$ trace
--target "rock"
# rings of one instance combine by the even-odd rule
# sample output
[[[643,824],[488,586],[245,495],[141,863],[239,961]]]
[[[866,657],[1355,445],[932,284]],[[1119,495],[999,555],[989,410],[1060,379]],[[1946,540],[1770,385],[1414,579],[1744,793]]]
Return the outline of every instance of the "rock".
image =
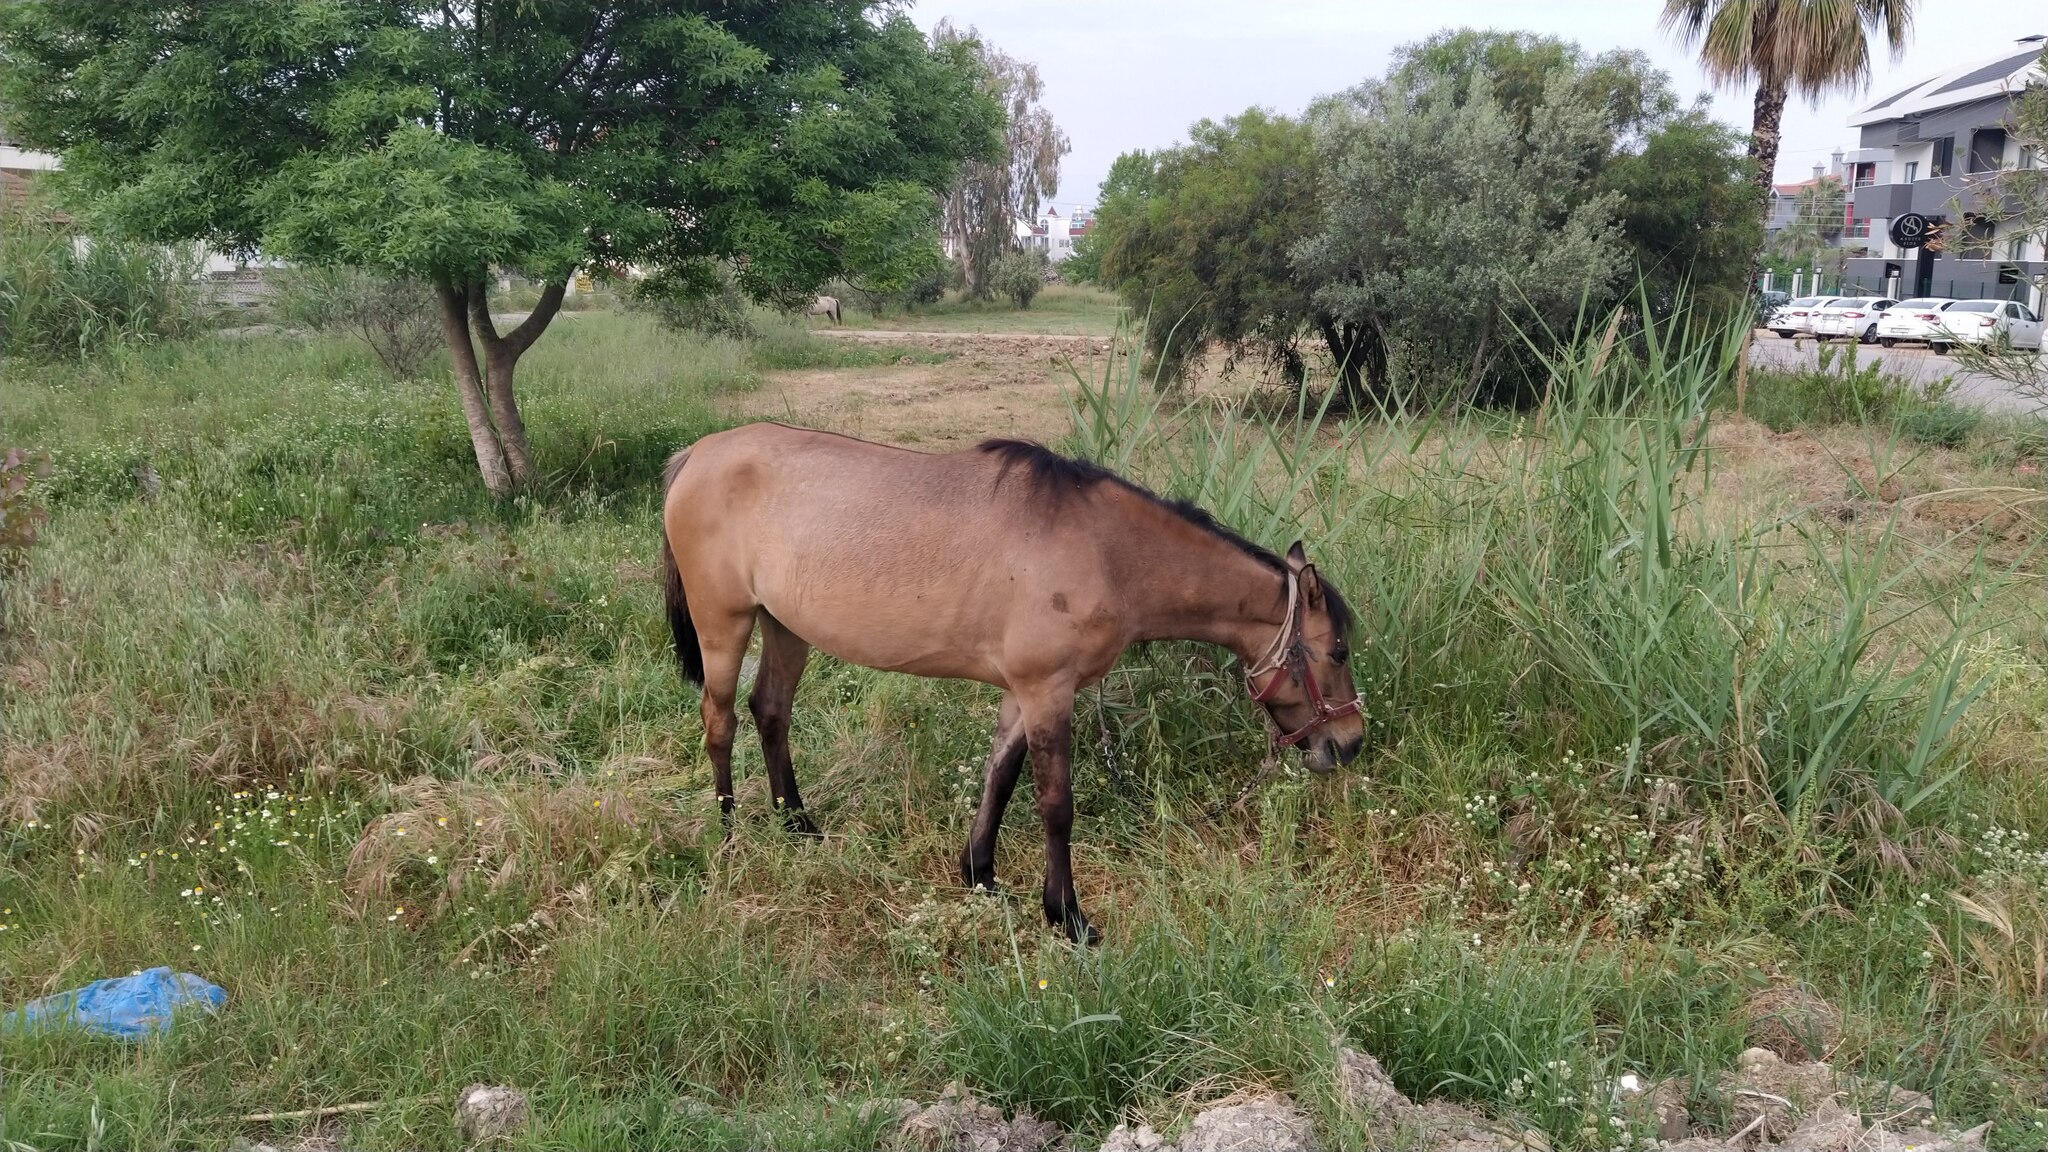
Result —
[[[1318,1152],[1310,1122],[1291,1101],[1281,1098],[1215,1106],[1198,1113],[1175,1147],[1181,1152]]]
[[[1061,1139],[1057,1126],[1022,1113],[1008,1120],[998,1108],[977,1100],[957,1080],[942,1093],[940,1100],[907,1116],[901,1123],[900,1141],[927,1152],[1036,1152],[1053,1146]]]
[[[1987,1123],[1960,1133],[1942,1135],[1920,1127],[1900,1132],[1892,1132],[1881,1128],[1871,1129],[1862,1147],[1863,1152],[1980,1152],[1991,1125]]]
[[[1775,1143],[1789,1136],[1800,1116],[1811,1114],[1835,1097],[1834,1073],[1826,1063],[1786,1063],[1776,1053],[1764,1048],[1750,1048],[1738,1056],[1738,1069],[1721,1080],[1720,1091],[1729,1101],[1734,1132],[1752,1134],[1761,1141]]]
[[[1172,1152],[1166,1141],[1153,1130],[1149,1124],[1140,1123],[1135,1130],[1120,1122],[1108,1135],[1099,1152]]]
[[[884,1098],[864,1101],[858,1109],[858,1117],[865,1122],[880,1118],[888,1130],[900,1129],[903,1124],[922,1110],[915,1100],[899,1098]]]
[[[456,1130],[470,1145],[484,1145],[506,1140],[525,1126],[529,1118],[529,1106],[524,1095],[513,1088],[474,1084],[463,1090],[458,1098],[454,1119]]]
[[[1784,1137],[1781,1147],[1782,1152],[1851,1152],[1860,1146],[1865,1133],[1860,1117],[1843,1109],[1830,1099],[1824,1102],[1811,1114],[1804,1117],[1790,1133]]]
[[[684,1095],[673,1100],[669,1108],[674,1114],[699,1119],[716,1117],[716,1109],[709,1103],[693,1095]]]
[[[1397,1122],[1405,1118],[1413,1106],[1412,1102],[1395,1086],[1374,1056],[1349,1048],[1339,1048],[1338,1085],[1342,1102],[1361,1116]]]
[[[1685,1093],[1681,1085],[1670,1080],[1646,1084],[1634,1073],[1626,1073],[1616,1079],[1611,1090],[1619,1108],[1639,1128],[1647,1127],[1655,1131],[1657,1139],[1668,1143],[1685,1140],[1690,1133],[1690,1116],[1685,1104]]]
[[[1842,1021],[1840,1013],[1825,1001],[1796,986],[1779,985],[1763,989],[1750,996],[1744,1006],[1749,1041],[1752,1045],[1769,1050],[1787,1062],[1805,1062],[1829,1052],[1840,1042]]]

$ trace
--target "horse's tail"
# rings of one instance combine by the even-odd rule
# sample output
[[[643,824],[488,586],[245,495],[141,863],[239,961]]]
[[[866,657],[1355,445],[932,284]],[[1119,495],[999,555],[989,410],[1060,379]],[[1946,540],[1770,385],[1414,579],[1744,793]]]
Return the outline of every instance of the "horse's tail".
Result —
[[[701,686],[705,679],[703,658],[697,631],[689,611],[672,541],[669,537],[664,516],[662,547],[665,605],[681,673],[687,681]],[[670,457],[664,470],[662,486],[664,501],[689,456],[689,449],[685,448]]]
[[[830,310],[831,318],[834,324],[837,325],[842,323],[841,308],[842,306],[837,298],[833,298],[832,306]]]

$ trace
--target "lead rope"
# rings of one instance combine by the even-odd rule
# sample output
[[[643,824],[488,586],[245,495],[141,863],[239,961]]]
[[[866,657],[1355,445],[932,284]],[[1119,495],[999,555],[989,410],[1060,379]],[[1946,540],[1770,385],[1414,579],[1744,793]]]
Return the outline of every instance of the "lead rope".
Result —
[[[1234,799],[1211,806],[1206,813],[1206,819],[1213,823],[1226,811],[1240,811],[1252,794],[1273,778],[1281,770],[1280,739],[1284,735],[1268,711],[1261,706],[1258,711],[1269,738],[1266,751],[1259,770]],[[1245,673],[1248,693],[1252,678],[1277,668],[1286,651],[1288,638],[1294,629],[1299,583],[1294,573],[1290,571],[1287,577],[1287,605],[1280,632],[1258,665]]]
[[[1116,759],[1113,739],[1107,721],[1103,703],[1102,682],[1098,682],[1095,689],[1099,737],[1099,752],[1107,775],[1114,789],[1120,794],[1125,791],[1124,780]]]

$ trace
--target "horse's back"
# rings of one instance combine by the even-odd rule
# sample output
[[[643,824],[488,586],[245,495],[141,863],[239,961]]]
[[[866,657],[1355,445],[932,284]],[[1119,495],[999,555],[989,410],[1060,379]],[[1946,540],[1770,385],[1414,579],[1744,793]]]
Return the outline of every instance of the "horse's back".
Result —
[[[866,666],[993,680],[1020,620],[1057,594],[1079,600],[1095,575],[1091,545],[1042,509],[1034,515],[1027,485],[999,483],[1000,462],[980,451],[927,454],[766,422],[721,432],[696,442],[667,499],[666,519],[695,611],[698,584],[709,584],[720,597],[762,606],[797,634],[827,652]]]

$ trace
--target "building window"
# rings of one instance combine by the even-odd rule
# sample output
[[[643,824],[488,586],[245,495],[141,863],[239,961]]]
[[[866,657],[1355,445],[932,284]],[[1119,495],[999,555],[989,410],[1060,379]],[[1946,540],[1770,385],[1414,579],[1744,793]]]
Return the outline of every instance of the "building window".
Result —
[[[1909,161],[1904,164],[1904,182],[1909,184],[1918,180],[1920,166],[1918,161]]]
[[[1954,137],[1944,137],[1933,142],[1933,149],[1929,172],[1931,178],[1943,178],[1951,175],[1953,169]]]
[[[2019,154],[2018,167],[2025,169],[2031,169],[2037,167],[2037,157],[2035,148],[2030,145],[2022,147]]]
[[[2004,128],[1981,128],[1972,133],[1968,165],[1968,171],[1973,174],[1999,171],[2002,167],[2007,136]]]
[[[1854,165],[1852,183],[1852,187],[1858,189],[1873,185],[1875,181],[1875,174],[1876,164],[1872,162],[1862,162]]]

